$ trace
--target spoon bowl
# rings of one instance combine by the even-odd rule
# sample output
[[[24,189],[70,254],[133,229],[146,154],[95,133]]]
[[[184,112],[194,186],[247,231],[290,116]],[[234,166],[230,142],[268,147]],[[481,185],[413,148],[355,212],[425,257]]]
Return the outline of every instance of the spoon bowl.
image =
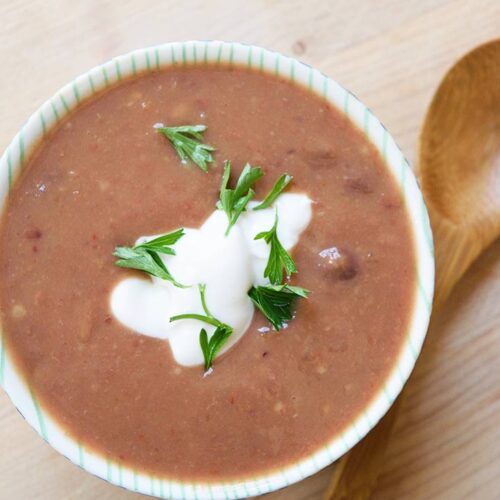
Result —
[[[420,142],[420,176],[427,203],[433,206],[440,216],[461,227],[474,227],[480,233],[489,223],[500,224],[500,204],[500,84],[500,41],[494,41],[477,48],[462,58],[448,73],[440,85],[431,103],[425,119]]]
[[[441,83],[428,109],[420,137],[420,149],[418,174],[429,211],[436,240],[436,288],[435,303],[441,303],[448,295],[455,284],[481,252],[495,240],[500,233],[500,39],[480,46],[467,54],[452,67]]]

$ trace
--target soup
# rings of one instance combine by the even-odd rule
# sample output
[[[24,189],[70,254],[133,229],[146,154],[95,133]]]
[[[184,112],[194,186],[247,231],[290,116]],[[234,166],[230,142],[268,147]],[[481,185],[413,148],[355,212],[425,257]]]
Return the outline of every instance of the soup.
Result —
[[[0,305],[6,345],[42,406],[81,444],[116,462],[161,477],[183,480],[217,481],[248,478],[289,465],[317,450],[351,423],[375,395],[395,363],[410,321],[415,289],[415,259],[409,219],[397,187],[378,152],[350,122],[324,100],[301,87],[268,74],[233,67],[168,68],[124,80],[81,104],[54,128],[36,148],[10,194],[4,212],[0,236]],[[265,175],[254,184],[255,200],[263,200],[283,173],[294,177],[275,203],[294,195],[307,197],[311,213],[295,244],[288,249],[298,271],[286,283],[310,290],[309,296],[294,302],[293,316],[277,331],[257,307],[237,341],[220,351],[208,373],[198,364],[180,363],[171,341],[142,334],[126,323],[111,305],[116,289],[127,280],[151,282],[145,273],[116,266],[115,248],[133,244],[140,236],[164,234],[180,228],[199,228],[216,211],[225,159],[231,160],[232,187],[246,163],[260,166]],[[167,125],[204,124],[203,142],[217,147],[206,173],[189,161],[182,161],[170,142],[153,127],[160,122]],[[214,256],[209,265],[226,273],[228,260]],[[296,222],[302,208],[288,218]],[[241,220],[253,210],[249,204]],[[280,225],[287,214],[280,212]]]

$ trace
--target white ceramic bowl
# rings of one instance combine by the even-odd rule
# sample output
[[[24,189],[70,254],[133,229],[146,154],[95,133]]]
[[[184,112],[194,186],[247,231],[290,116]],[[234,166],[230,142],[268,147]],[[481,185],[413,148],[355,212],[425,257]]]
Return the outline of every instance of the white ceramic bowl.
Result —
[[[262,494],[287,486],[313,474],[338,459],[367,434],[388,410],[409,377],[421,348],[427,330],[432,304],[434,280],[434,264],[432,236],[426,208],[415,178],[405,158],[393,139],[375,116],[354,96],[337,83],[318,71],[289,57],[254,46],[216,41],[193,41],[167,44],[135,51],[93,68],[61,89],[32,115],[5,151],[0,161],[0,202],[3,207],[11,185],[22,169],[33,148],[46,133],[83,100],[100,90],[138,72],[147,72],[174,65],[194,64],[203,66],[208,63],[239,65],[275,74],[304,86],[327,100],[364,132],[367,138],[380,152],[397,182],[410,217],[416,250],[417,277],[415,298],[410,326],[393,369],[376,395],[367,406],[349,426],[313,454],[286,468],[241,481],[208,484],[181,482],[139,473],[111,462],[89,450],[66,434],[64,430],[39,404],[27,381],[22,377],[5,347],[2,336],[0,355],[0,381],[12,401],[31,426],[56,450],[87,471],[116,485],[138,492],[163,498],[182,499],[223,499],[240,498]]]

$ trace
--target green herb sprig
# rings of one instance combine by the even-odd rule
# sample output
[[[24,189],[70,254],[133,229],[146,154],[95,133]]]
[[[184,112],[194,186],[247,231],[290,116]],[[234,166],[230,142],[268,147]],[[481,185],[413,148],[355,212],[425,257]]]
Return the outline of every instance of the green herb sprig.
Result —
[[[203,170],[204,172],[208,172],[208,164],[214,162],[212,152],[216,150],[214,147],[203,143],[203,132],[207,130],[207,125],[184,125],[186,126],[168,127],[163,126],[157,127],[157,131],[169,139],[176,152],[183,162],[190,160]]]
[[[216,355],[229,338],[233,331],[232,328],[227,325],[222,325],[217,327],[209,341],[206,330],[203,327],[200,332],[199,341],[204,358],[204,369],[207,373],[211,368]]]
[[[267,208],[272,205],[272,204],[293,179],[293,177],[287,174],[283,174],[276,182],[272,189],[261,203],[253,208],[253,210],[259,210]]]
[[[220,191],[220,198],[217,207],[223,210],[226,214],[228,218],[228,226],[226,230],[226,236],[230,230],[255,194],[252,188],[256,181],[264,175],[260,167],[253,167],[247,162],[240,175],[235,188],[231,189],[227,187],[228,185],[231,173],[231,161],[225,161],[223,174]]]
[[[227,215],[229,223],[226,232],[226,236],[232,227],[236,222],[243,211],[245,211],[249,202],[255,196],[255,191],[252,189],[254,185],[264,174],[260,167],[252,167],[248,162],[244,167],[234,189],[227,188],[231,173],[231,162],[226,160],[224,163],[224,169],[220,191],[220,198],[217,204],[218,208],[223,210]],[[292,181],[293,177],[287,174],[283,174],[276,182],[271,190],[262,202],[253,208],[253,210],[259,210],[267,208],[272,204],[287,186]]]
[[[251,288],[248,294],[251,299],[256,306],[272,324],[274,328],[278,331],[289,321],[293,318],[293,306],[295,301],[300,297],[307,298],[310,292],[301,287],[284,284],[282,285],[269,285],[254,287]]]
[[[278,218],[278,214],[276,213],[274,224],[270,230],[262,232],[256,235],[254,239],[256,240],[263,239],[270,245],[270,252],[267,264],[264,273],[264,277],[268,278],[272,285],[280,285],[283,280],[283,270],[285,270],[287,275],[289,276],[297,271],[296,265],[291,257],[282,245],[278,238],[277,232]]]
[[[120,267],[134,269],[143,271],[153,276],[169,281],[176,286],[182,288],[187,287],[176,281],[166,267],[159,254],[171,255],[175,255],[175,250],[170,246],[175,244],[185,233],[183,227],[173,232],[162,235],[154,239],[144,243],[130,247],[119,246],[115,248],[113,255],[119,259],[114,264]]]
[[[170,322],[186,319],[192,319],[204,322],[216,327],[212,337],[208,341],[208,336],[206,331],[203,327],[200,332],[199,339],[200,346],[204,357],[204,368],[206,372],[211,368],[216,355],[220,350],[233,332],[233,328],[217,319],[211,314],[207,306],[205,296],[206,284],[199,284],[200,298],[205,315],[192,313],[178,315],[170,317]]]

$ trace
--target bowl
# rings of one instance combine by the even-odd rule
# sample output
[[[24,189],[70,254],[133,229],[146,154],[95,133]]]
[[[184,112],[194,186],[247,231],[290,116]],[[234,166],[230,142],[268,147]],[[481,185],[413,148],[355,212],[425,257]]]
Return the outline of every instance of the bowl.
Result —
[[[133,491],[162,498],[183,499],[223,499],[242,498],[271,492],[306,478],[332,463],[349,450],[369,432],[390,408],[411,373],[425,337],[431,312],[434,286],[434,263],[432,234],[425,204],[416,180],[406,159],[387,130],[365,105],[340,85],[320,72],[292,58],[258,47],[237,43],[217,41],[191,41],[172,43],[141,49],[113,59],[90,70],[62,88],[33,114],[12,141],[0,160],[0,202],[4,207],[12,182],[20,173],[30,153],[47,132],[82,101],[115,82],[140,72],[147,72],[170,66],[217,64],[238,65],[273,74],[302,85],[327,100],[363,132],[368,140],[377,148],[398,185],[411,221],[417,267],[414,300],[409,327],[394,367],[372,400],[349,426],[311,455],[285,468],[242,481],[204,484],[196,482],[181,482],[137,472],[107,460],[73,439],[39,404],[37,397],[19,371],[5,347],[3,335],[0,350],[0,382],[14,404],[27,421],[54,449],[85,470],[111,483]]]

